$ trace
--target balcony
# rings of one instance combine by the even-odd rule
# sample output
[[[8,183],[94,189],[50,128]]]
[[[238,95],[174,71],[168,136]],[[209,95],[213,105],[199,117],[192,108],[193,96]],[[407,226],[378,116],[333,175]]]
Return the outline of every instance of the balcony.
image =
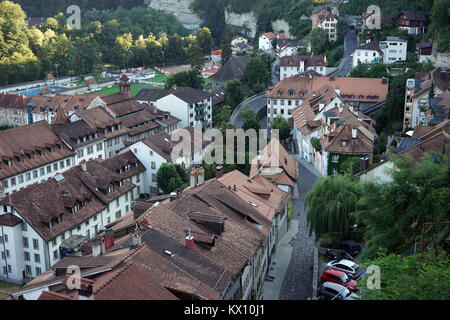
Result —
[[[195,116],[195,120],[203,120],[204,118],[204,114],[200,114]]]
[[[195,107],[195,111],[204,111],[208,105],[206,104],[199,104],[201,105],[196,105]]]

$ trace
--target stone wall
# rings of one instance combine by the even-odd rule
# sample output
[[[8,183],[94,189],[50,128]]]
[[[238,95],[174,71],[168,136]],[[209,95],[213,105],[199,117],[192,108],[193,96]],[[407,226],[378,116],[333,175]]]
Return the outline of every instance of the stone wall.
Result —
[[[144,4],[145,3],[149,8],[162,11],[168,13],[174,14],[177,18],[187,29],[196,31],[196,30],[200,29],[200,25],[202,22],[201,18],[190,8],[190,6],[193,0],[145,0]]]
[[[284,31],[287,38],[291,38],[291,35],[289,31],[290,29],[289,24],[284,20],[280,19],[271,22],[272,28],[274,33],[277,33],[282,30]]]
[[[435,66],[435,67],[448,68],[450,65],[450,52],[437,52],[437,48],[438,44],[434,41],[433,46],[431,60]]]

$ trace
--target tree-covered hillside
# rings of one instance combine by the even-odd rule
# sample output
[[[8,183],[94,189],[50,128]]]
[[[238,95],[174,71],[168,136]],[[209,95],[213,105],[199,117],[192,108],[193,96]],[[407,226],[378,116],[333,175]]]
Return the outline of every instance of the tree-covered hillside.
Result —
[[[48,17],[56,15],[59,12],[65,12],[67,7],[71,5],[78,5],[83,12],[92,9],[96,9],[100,10],[107,9],[116,9],[120,6],[129,9],[134,7],[143,5],[145,0],[13,0],[13,2],[20,4],[22,8],[27,14],[28,16],[37,17]]]

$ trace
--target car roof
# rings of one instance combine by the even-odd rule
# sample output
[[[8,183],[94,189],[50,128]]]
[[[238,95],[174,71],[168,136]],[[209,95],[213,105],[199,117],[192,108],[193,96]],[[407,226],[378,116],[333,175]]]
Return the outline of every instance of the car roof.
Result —
[[[330,288],[336,290],[340,292],[342,290],[346,289],[346,287],[342,285],[332,282],[324,282],[322,285],[322,286]]]
[[[337,263],[345,265],[349,267],[354,268],[356,267],[356,263],[355,263],[352,261],[345,259],[343,259],[341,260]]]
[[[325,273],[329,273],[334,275],[340,277],[346,274],[342,271],[336,269],[330,268],[325,271]]]

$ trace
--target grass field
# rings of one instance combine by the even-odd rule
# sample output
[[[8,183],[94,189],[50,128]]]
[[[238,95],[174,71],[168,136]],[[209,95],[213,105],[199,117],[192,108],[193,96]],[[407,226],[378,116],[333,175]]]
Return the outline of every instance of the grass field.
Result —
[[[130,91],[134,96],[140,88],[146,88],[163,89],[163,87],[150,87],[149,85],[145,84],[132,84],[130,90]],[[119,86],[113,86],[115,87],[105,89],[98,91],[94,92],[97,94],[113,94],[119,92]]]
[[[0,300],[9,300],[10,298],[9,292],[10,293],[12,293],[18,290],[20,286],[12,284],[0,281]]]

